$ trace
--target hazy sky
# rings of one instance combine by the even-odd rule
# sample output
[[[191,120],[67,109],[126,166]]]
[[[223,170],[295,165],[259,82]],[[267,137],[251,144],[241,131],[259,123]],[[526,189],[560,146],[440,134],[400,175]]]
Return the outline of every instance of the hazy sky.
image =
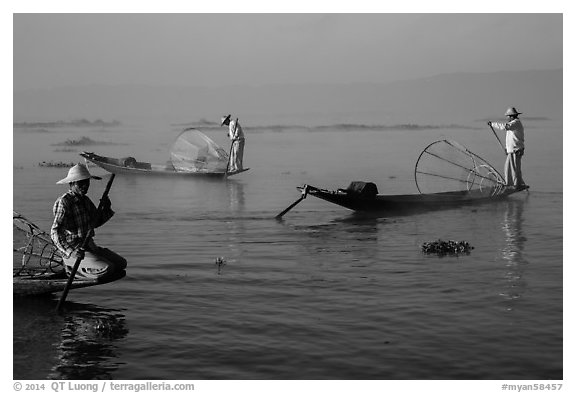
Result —
[[[456,72],[482,72],[563,68],[562,14],[13,14],[14,89],[96,84],[202,85],[207,86],[237,84],[306,83],[386,82]]]

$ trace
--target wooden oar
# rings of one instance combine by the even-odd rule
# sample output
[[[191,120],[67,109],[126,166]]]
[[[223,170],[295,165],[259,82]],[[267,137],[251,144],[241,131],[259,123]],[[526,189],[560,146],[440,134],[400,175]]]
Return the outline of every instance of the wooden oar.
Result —
[[[225,176],[226,178],[228,175],[228,174],[230,162],[232,150],[234,144],[234,140],[233,140],[230,147],[229,155],[226,169]],[[233,132],[234,135],[236,132],[237,127],[238,123],[238,119],[237,117],[235,124]]]
[[[308,193],[308,186],[306,185],[305,184],[302,190],[302,196],[288,207],[280,213],[275,217],[276,219],[280,219],[289,211],[298,204],[304,199],[305,199]]]
[[[84,257],[83,252],[82,255],[77,258],[71,272],[65,287],[57,305],[56,310],[59,314],[60,313],[76,274],[80,264]],[[98,221],[100,217],[103,206],[103,200],[107,197],[111,187],[113,181],[115,177],[115,174],[112,174],[108,182],[105,190],[100,200],[99,205],[97,209],[96,220]],[[90,234],[93,230],[89,230],[84,238],[80,247],[80,249],[84,250],[90,238]]]
[[[497,134],[493,128],[490,121],[488,124],[490,128],[494,134],[499,143],[503,150],[505,154],[507,154],[506,150]]]

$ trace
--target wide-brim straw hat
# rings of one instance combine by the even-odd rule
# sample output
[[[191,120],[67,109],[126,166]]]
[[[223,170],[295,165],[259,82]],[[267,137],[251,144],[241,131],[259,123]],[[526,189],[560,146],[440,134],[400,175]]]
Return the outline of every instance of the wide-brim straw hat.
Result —
[[[92,176],[85,165],[81,164],[77,164],[69,169],[67,177],[58,181],[56,184],[66,184],[92,178],[99,180],[102,178],[97,176]]]
[[[512,116],[522,114],[522,113],[517,111],[515,107],[511,107],[509,108],[508,108],[505,114],[505,116]]]
[[[231,118],[231,114],[226,115],[228,116],[223,116],[221,119],[221,126],[224,125],[225,122]]]

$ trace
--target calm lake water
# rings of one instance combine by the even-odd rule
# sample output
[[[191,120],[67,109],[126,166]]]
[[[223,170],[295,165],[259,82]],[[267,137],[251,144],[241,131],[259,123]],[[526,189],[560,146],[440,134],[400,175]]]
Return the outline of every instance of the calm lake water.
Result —
[[[168,379],[189,380],[372,379],[376,380],[455,379],[563,379],[563,228],[562,125],[549,121],[525,121],[527,147],[524,163],[525,180],[532,188],[501,202],[412,215],[366,217],[309,196],[278,222],[273,217],[301,196],[296,187],[305,183],[331,189],[344,187],[354,180],[374,181],[382,194],[417,193],[413,173],[418,154],[431,142],[445,138],[457,140],[502,170],[505,157],[488,127],[403,130],[382,130],[361,127],[293,128],[244,126],[247,138],[244,164],[251,170],[225,180],[177,179],[116,176],[110,195],[116,216],[97,231],[96,242],[116,251],[128,260],[127,277],[111,284],[71,291],[63,317],[53,313],[58,298],[13,301],[13,379]],[[133,156],[142,161],[165,162],[178,127],[124,126],[106,129],[82,128],[14,129],[13,207],[47,231],[51,226],[53,201],[67,189],[54,183],[65,176],[68,169],[39,167],[39,161],[79,162],[81,149],[115,157]],[[468,241],[474,248],[468,256],[440,257],[421,253],[421,244],[438,239]],[[84,136],[114,145],[80,146],[74,151],[63,151],[59,143]],[[205,133],[227,149],[224,129],[212,128]],[[88,195],[97,203],[106,183],[94,181]],[[215,262],[219,256],[227,262],[220,267]],[[102,169],[91,168],[94,174],[106,175]]]

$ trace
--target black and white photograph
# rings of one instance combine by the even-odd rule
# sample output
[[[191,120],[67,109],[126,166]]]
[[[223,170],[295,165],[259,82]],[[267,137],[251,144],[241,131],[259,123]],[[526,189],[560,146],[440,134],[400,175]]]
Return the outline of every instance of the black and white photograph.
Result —
[[[475,391],[564,390],[565,366],[564,264],[563,131],[565,24],[562,8],[532,12],[494,7],[485,12],[411,12],[306,10],[289,12],[231,6],[230,10],[146,12],[115,7],[109,12],[56,8],[51,12],[12,11],[12,150],[12,184],[13,226],[12,376],[15,391],[242,391],[399,391],[419,388],[434,391]]]

